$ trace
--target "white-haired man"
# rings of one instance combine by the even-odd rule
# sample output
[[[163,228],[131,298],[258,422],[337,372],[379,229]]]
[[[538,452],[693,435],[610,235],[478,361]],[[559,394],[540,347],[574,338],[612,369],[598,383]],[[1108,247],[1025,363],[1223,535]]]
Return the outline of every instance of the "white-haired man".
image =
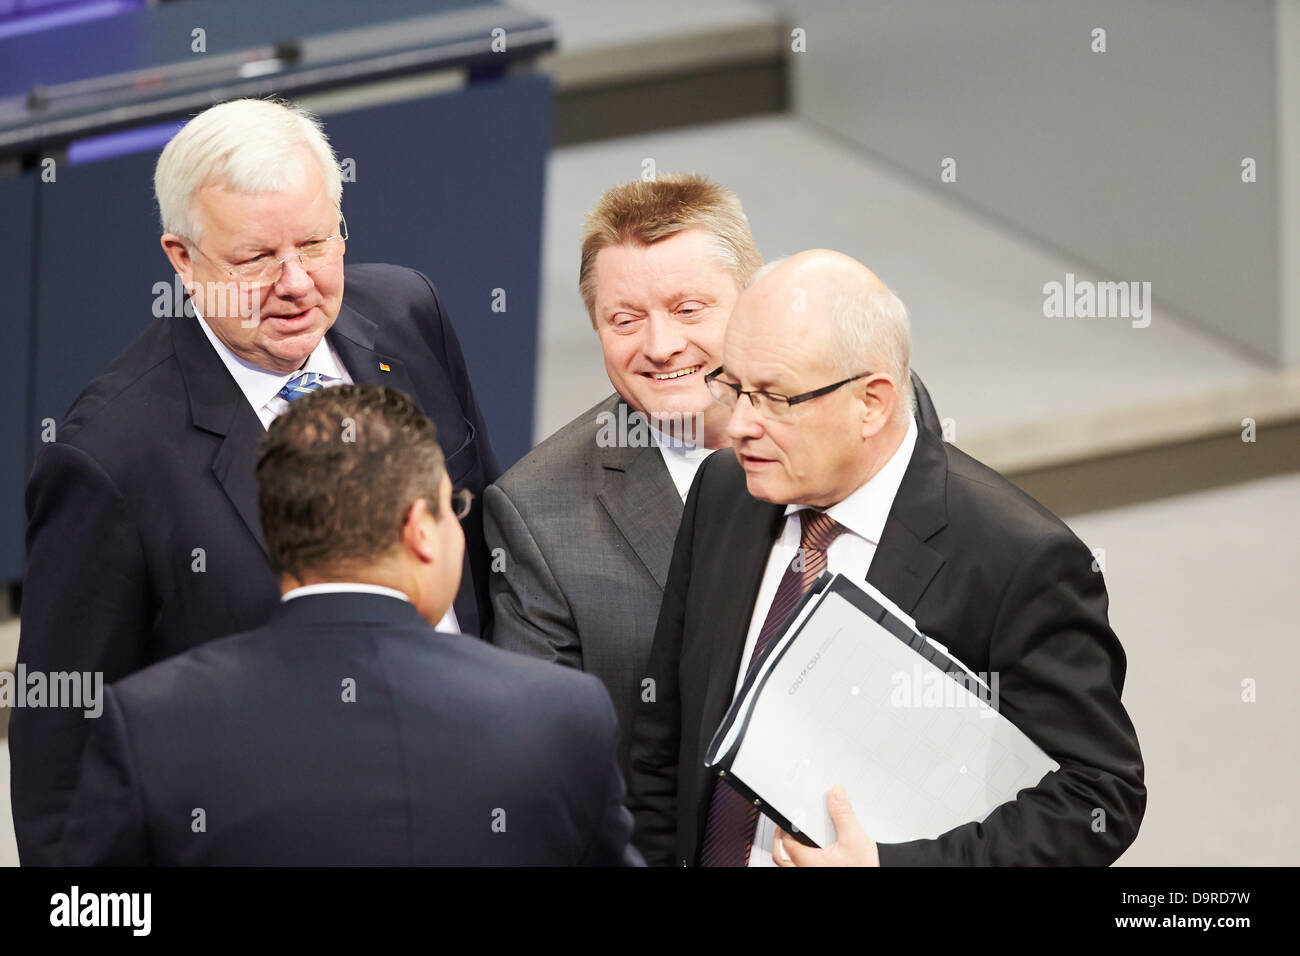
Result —
[[[453,330],[430,282],[418,272],[392,265],[345,265],[340,167],[318,122],[304,110],[277,101],[239,100],[212,107],[191,120],[162,151],[154,177],[165,253],[189,292],[193,313],[158,320],[77,398],[58,430],[58,441],[42,449],[29,480],[27,554],[19,661],[29,673],[100,672],[108,682],[219,636],[260,626],[280,596],[260,528],[254,467],[263,431],[293,400],[321,387],[351,382],[386,385],[407,392],[436,424],[452,484],[478,494],[499,472]],[[10,730],[13,810],[21,860],[26,865],[55,860],[87,726],[78,710],[25,709],[14,712]],[[442,627],[484,634],[490,614],[480,512],[476,507],[465,519],[467,552],[460,590]]]
[[[657,691],[639,704],[631,746],[630,801],[637,820],[637,844],[651,864],[730,866],[787,864],[937,865],[1111,864],[1133,840],[1146,805],[1142,760],[1135,732],[1121,701],[1125,655],[1107,620],[1107,592],[1089,551],[1061,521],[1000,476],[914,423],[904,404],[910,344],[906,309],[875,275],[848,256],[816,249],[790,258],[763,275],[741,296],[728,324],[721,367],[708,383],[718,401],[732,410],[727,428],[736,455],[711,457],[701,468],[683,512],[647,672]],[[975,672],[998,673],[1000,709],[1061,766],[987,817],[931,838],[878,846],[856,825],[844,793],[827,795],[840,842],[818,852],[776,843],[775,825],[735,791],[704,770],[703,755],[746,671],[823,569],[870,582]]]

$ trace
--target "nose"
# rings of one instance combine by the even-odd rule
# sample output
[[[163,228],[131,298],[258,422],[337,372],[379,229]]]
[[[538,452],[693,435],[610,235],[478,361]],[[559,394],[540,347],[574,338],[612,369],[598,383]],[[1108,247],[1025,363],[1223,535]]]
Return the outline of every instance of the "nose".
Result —
[[[657,365],[665,365],[677,354],[685,350],[686,342],[679,329],[676,322],[665,316],[652,313],[648,318],[642,350],[646,357]]]
[[[295,255],[286,259],[283,263],[282,272],[275,284],[276,291],[285,298],[300,298],[312,289],[313,281],[304,267],[300,258]]]
[[[743,439],[755,440],[762,437],[764,430],[761,421],[748,397],[741,395],[732,410],[727,426],[726,432],[734,444]]]

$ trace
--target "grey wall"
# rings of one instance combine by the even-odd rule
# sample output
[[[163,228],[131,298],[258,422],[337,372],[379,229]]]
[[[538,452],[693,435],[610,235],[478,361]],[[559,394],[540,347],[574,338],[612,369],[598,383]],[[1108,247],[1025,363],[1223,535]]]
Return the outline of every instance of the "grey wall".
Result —
[[[1279,308],[1278,147],[1274,1],[1259,0],[778,0],[791,26],[807,30],[807,53],[792,54],[795,109],[806,117],[958,198],[1118,279],[1150,281],[1157,301],[1201,322],[1268,362],[1281,363],[1285,347]],[[1243,185],[1240,164],[1247,155],[1258,162],[1258,182]],[[947,156],[957,160],[957,182],[940,183],[940,162]],[[1106,29],[1107,52],[1091,52],[1094,27]],[[870,198],[861,204],[865,229],[870,223]]]

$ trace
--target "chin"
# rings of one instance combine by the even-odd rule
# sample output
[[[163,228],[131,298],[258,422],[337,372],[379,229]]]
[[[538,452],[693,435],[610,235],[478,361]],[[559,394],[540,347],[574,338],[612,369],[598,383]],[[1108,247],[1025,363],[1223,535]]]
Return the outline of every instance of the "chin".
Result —
[[[292,362],[296,365],[301,364],[313,352],[320,342],[324,334],[323,330],[311,330],[311,333],[304,332],[288,338],[280,338],[267,343],[266,350],[271,354],[284,361]]]
[[[746,479],[747,490],[752,498],[757,500],[775,504],[789,503],[778,498],[773,489],[765,482],[760,479],[756,479],[748,475]]]
[[[672,397],[668,401],[659,396],[647,396],[648,400],[642,403],[642,407],[645,413],[666,417],[683,417],[701,415],[706,411],[707,405],[687,397]]]

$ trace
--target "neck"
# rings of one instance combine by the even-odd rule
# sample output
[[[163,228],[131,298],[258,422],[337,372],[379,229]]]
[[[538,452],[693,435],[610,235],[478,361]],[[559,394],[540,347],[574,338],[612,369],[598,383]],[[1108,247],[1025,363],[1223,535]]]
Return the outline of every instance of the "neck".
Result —
[[[872,450],[866,473],[859,485],[864,484],[874,478],[885,466],[899,449],[908,431],[909,423],[890,425],[877,434],[869,444]]]
[[[281,576],[280,588],[282,596],[295,588],[321,584],[362,584],[385,587],[401,592],[415,603],[418,595],[418,589],[412,587],[412,583],[387,568],[365,568],[336,569],[328,571],[320,570],[303,570],[300,578],[286,573]]]

